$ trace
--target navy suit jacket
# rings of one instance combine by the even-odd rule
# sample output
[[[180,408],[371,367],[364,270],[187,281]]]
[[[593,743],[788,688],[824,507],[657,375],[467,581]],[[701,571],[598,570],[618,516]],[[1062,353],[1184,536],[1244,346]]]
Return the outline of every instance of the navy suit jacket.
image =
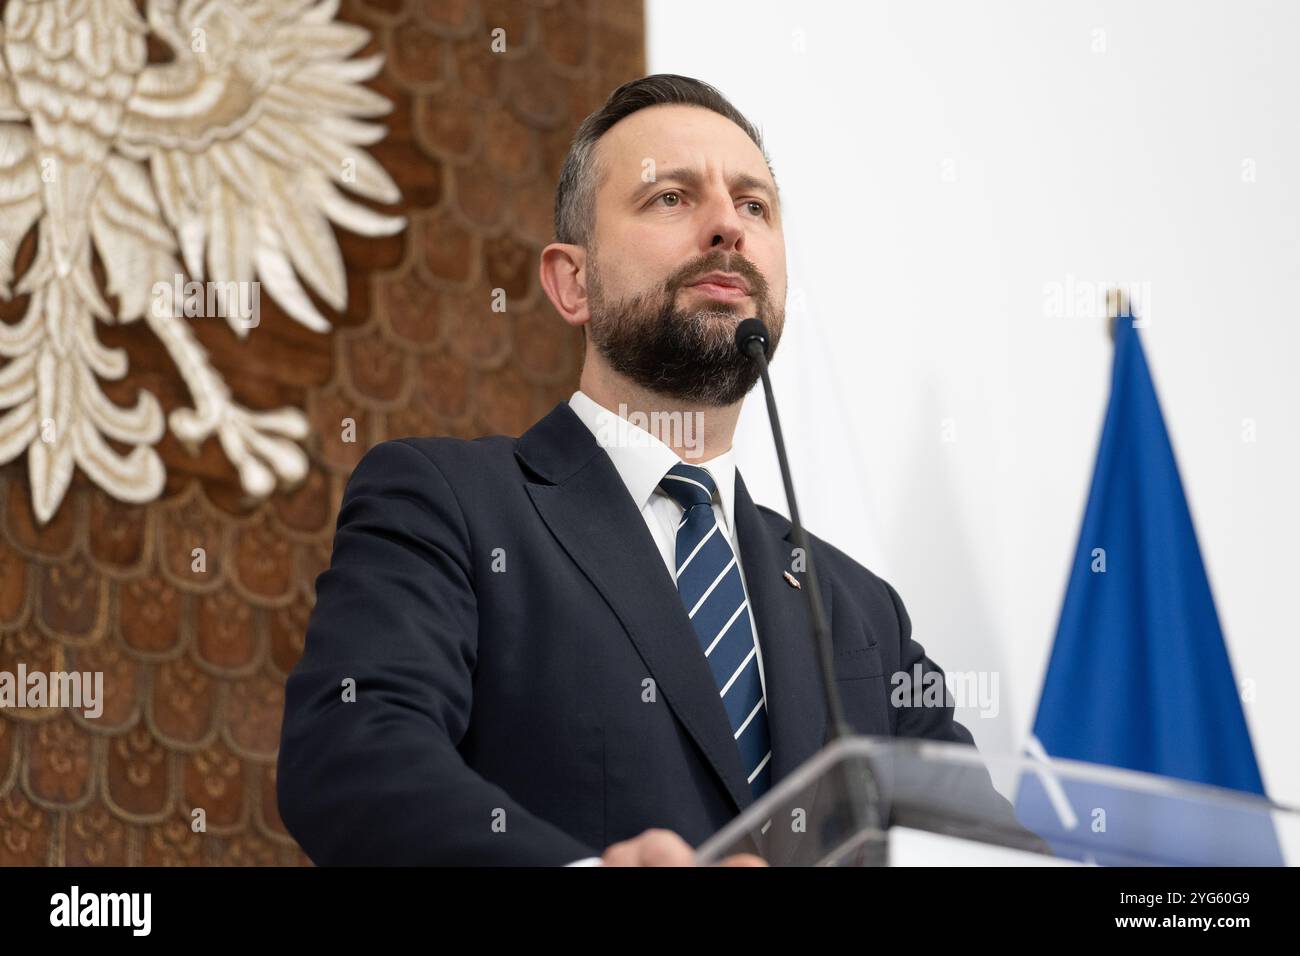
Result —
[[[302,658],[288,678],[277,779],[279,811],[288,829],[316,864],[566,864],[654,827],[670,829],[697,846],[753,802],[728,719],[673,579],[609,457],[568,405],[561,403],[520,438],[416,438],[380,443],[366,454],[350,478],[339,514],[331,566],[320,576]],[[835,673],[848,721],[860,734],[911,736],[974,744],[949,707],[891,707],[888,674],[939,670],[912,636],[908,616],[894,588],[820,538],[811,539],[832,634]],[[737,472],[734,509],[743,566],[764,664],[775,784],[824,745],[828,723],[804,595],[785,580],[793,553],[789,520],[753,502]]]

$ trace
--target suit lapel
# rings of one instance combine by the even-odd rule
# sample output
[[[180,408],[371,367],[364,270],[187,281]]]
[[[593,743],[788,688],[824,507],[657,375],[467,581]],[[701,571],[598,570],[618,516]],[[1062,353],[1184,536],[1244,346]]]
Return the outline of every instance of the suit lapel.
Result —
[[[683,603],[639,512],[607,454],[569,406],[563,402],[519,439],[515,455],[543,480],[528,483],[527,491],[547,527],[617,615],[646,665],[660,693],[722,780],[738,811],[754,802],[723,705]]]

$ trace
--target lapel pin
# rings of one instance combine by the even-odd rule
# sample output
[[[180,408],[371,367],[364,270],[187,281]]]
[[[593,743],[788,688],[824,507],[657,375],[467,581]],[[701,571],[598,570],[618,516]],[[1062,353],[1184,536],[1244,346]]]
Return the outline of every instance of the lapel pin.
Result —
[[[801,589],[801,583],[788,571],[784,571],[783,575],[786,581],[795,589]]]

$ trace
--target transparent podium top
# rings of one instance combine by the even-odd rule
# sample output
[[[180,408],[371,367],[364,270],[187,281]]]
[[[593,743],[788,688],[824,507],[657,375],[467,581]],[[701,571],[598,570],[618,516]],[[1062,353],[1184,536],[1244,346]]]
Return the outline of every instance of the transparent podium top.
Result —
[[[772,865],[819,866],[904,865],[917,862],[959,864],[1091,864],[1111,866],[1274,866],[1300,863],[1300,811],[1243,792],[1073,761],[982,753],[969,746],[906,738],[855,737],[829,745],[697,849],[697,861],[706,865],[739,853],[757,854]]]

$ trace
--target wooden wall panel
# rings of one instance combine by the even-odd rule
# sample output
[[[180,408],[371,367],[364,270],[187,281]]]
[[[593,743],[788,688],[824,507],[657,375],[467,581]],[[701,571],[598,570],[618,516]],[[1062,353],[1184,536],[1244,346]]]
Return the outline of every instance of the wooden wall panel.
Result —
[[[147,506],[122,505],[78,474],[52,521],[38,524],[31,508],[24,456],[0,469],[0,669],[91,670],[105,673],[105,706],[97,720],[69,710],[0,710],[0,865],[254,865],[307,863],[277,817],[274,780],[285,676],[300,654],[316,576],[328,563],[337,508],[349,470],[373,442],[405,435],[519,433],[575,387],[582,341],[557,318],[535,280],[539,249],[550,239],[554,183],[572,132],[615,86],[644,72],[642,3],[557,0],[344,0],[339,17],[373,31],[367,52],[385,53],[385,70],[369,85],[393,101],[386,138],[370,149],[402,189],[407,228],[393,238],[369,239],[337,233],[348,269],[348,305],[340,311],[315,303],[335,326],[329,335],[307,331],[262,297],[261,325],[242,343],[222,321],[194,320],[196,333],[238,399],[254,409],[294,404],[310,416],[310,472],[301,486],[250,503],[214,439],[191,451],[167,434],[158,447],[169,474],[163,498]],[[132,404],[140,388],[155,393],[166,411],[189,403],[182,382],[143,323],[99,327],[103,343],[127,350],[132,370],[126,381],[103,384],[112,400]],[[507,289],[509,312],[490,312],[490,289]],[[27,303],[0,300],[0,320],[15,321]],[[507,52],[490,52],[490,31],[506,29]],[[206,810],[207,833],[191,832],[191,809]],[[190,555],[197,546],[207,553],[206,572],[194,573]],[[19,254],[19,274],[33,256],[31,236]],[[356,441],[344,441],[344,419],[356,422]]]

